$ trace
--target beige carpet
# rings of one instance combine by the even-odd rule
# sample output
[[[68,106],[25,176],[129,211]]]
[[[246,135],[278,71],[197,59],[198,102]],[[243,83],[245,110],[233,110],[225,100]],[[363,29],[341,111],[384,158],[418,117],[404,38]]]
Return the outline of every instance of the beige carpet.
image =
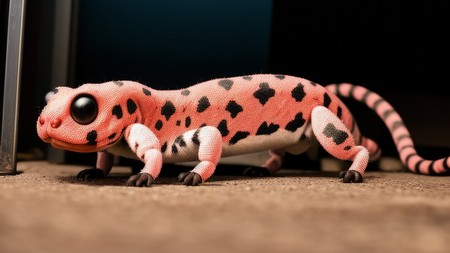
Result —
[[[23,173],[13,176],[0,176],[0,253],[20,252],[47,253],[81,252],[111,253],[120,252],[186,252],[378,252],[450,252],[450,177],[432,177],[415,175],[411,173],[377,172],[367,172],[363,184],[343,184],[336,177],[336,173],[322,172],[281,171],[274,177],[256,179],[230,176],[215,176],[209,181],[198,187],[188,187],[178,184],[173,177],[159,178],[151,188],[139,188],[123,187],[131,171],[127,168],[115,167],[108,178],[89,183],[76,181],[74,177],[84,166],[52,165],[42,161],[32,162],[20,162],[17,169]]]

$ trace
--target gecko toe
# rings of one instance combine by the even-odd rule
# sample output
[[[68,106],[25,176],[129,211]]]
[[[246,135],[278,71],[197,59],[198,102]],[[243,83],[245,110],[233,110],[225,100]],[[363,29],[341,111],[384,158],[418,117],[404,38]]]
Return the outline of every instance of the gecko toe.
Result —
[[[202,179],[200,175],[194,172],[183,172],[185,173],[181,173],[178,177],[178,181],[181,182],[185,185],[190,186],[196,186],[201,184],[202,183]]]
[[[128,180],[126,184],[128,186],[134,186],[141,187],[145,186],[146,187],[150,187],[154,180],[152,176],[146,173],[138,173],[138,174],[131,176]]]
[[[361,183],[363,180],[363,178],[361,174],[357,171],[353,170],[349,170],[347,171],[343,171],[339,173],[339,178],[342,178],[344,183]]]
[[[191,173],[189,172],[183,172],[179,174],[178,179],[177,177],[178,182],[183,182],[186,177]]]
[[[86,169],[79,172],[76,177],[79,180],[83,180],[87,181],[87,180],[103,178],[105,176],[103,171],[101,169],[93,168],[89,168],[91,169]]]
[[[269,176],[270,174],[269,170],[267,168],[254,166],[249,166],[251,167],[246,168],[243,173],[244,176],[255,177],[262,177]]]

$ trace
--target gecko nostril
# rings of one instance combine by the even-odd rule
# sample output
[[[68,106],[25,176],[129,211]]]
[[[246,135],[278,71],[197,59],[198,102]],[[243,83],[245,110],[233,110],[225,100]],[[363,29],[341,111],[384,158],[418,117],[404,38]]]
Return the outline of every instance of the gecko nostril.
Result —
[[[45,123],[45,119],[43,117],[39,117],[39,121],[40,125],[44,125]]]
[[[53,119],[50,123],[51,127],[54,128],[58,128],[61,124],[62,122],[60,118],[57,118]]]

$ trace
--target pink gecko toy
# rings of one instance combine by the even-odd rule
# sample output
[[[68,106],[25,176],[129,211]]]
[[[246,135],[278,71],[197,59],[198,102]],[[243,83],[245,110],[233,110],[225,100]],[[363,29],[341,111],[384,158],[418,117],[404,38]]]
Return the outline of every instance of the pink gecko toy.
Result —
[[[156,90],[142,84],[130,81],[115,81],[98,84],[85,84],[77,88],[59,87],[53,90],[47,98],[47,103],[37,121],[37,133],[42,140],[57,148],[79,152],[97,152],[96,168],[82,170],[76,177],[83,179],[105,177],[113,166],[113,156],[117,155],[141,160],[145,164],[140,173],[131,176],[127,182],[127,186],[150,186],[160,173],[163,162],[171,163],[197,160],[201,161],[189,172],[180,173],[178,180],[186,185],[198,185],[212,176],[221,157],[251,153],[269,150],[270,157],[260,168],[256,167],[250,174],[270,175],[280,169],[285,153],[302,154],[317,140],[327,152],[339,159],[353,161],[349,169],[340,173],[343,182],[361,182],[367,163],[380,157],[381,151],[375,142],[362,135],[349,110],[337,96],[351,97],[366,104],[382,118],[390,130],[402,161],[411,171],[421,174],[441,174],[450,171],[450,157],[437,160],[425,160],[417,154],[410,135],[401,118],[388,102],[373,92],[359,86],[348,84],[331,85],[324,87],[302,78],[284,75],[261,74],[257,75],[210,80],[181,90]]]

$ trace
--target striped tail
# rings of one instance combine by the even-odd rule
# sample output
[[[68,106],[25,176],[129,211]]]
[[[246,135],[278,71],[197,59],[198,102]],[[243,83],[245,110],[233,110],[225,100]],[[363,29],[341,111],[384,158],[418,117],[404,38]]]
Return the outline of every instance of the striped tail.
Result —
[[[351,98],[364,103],[378,114],[385,123],[389,130],[393,139],[403,164],[411,171],[419,174],[434,175],[444,174],[450,172],[450,157],[443,158],[438,160],[427,160],[418,155],[409,132],[399,114],[395,110],[387,101],[377,94],[363,87],[345,83],[340,84],[333,84],[326,86],[328,90],[339,96]]]

